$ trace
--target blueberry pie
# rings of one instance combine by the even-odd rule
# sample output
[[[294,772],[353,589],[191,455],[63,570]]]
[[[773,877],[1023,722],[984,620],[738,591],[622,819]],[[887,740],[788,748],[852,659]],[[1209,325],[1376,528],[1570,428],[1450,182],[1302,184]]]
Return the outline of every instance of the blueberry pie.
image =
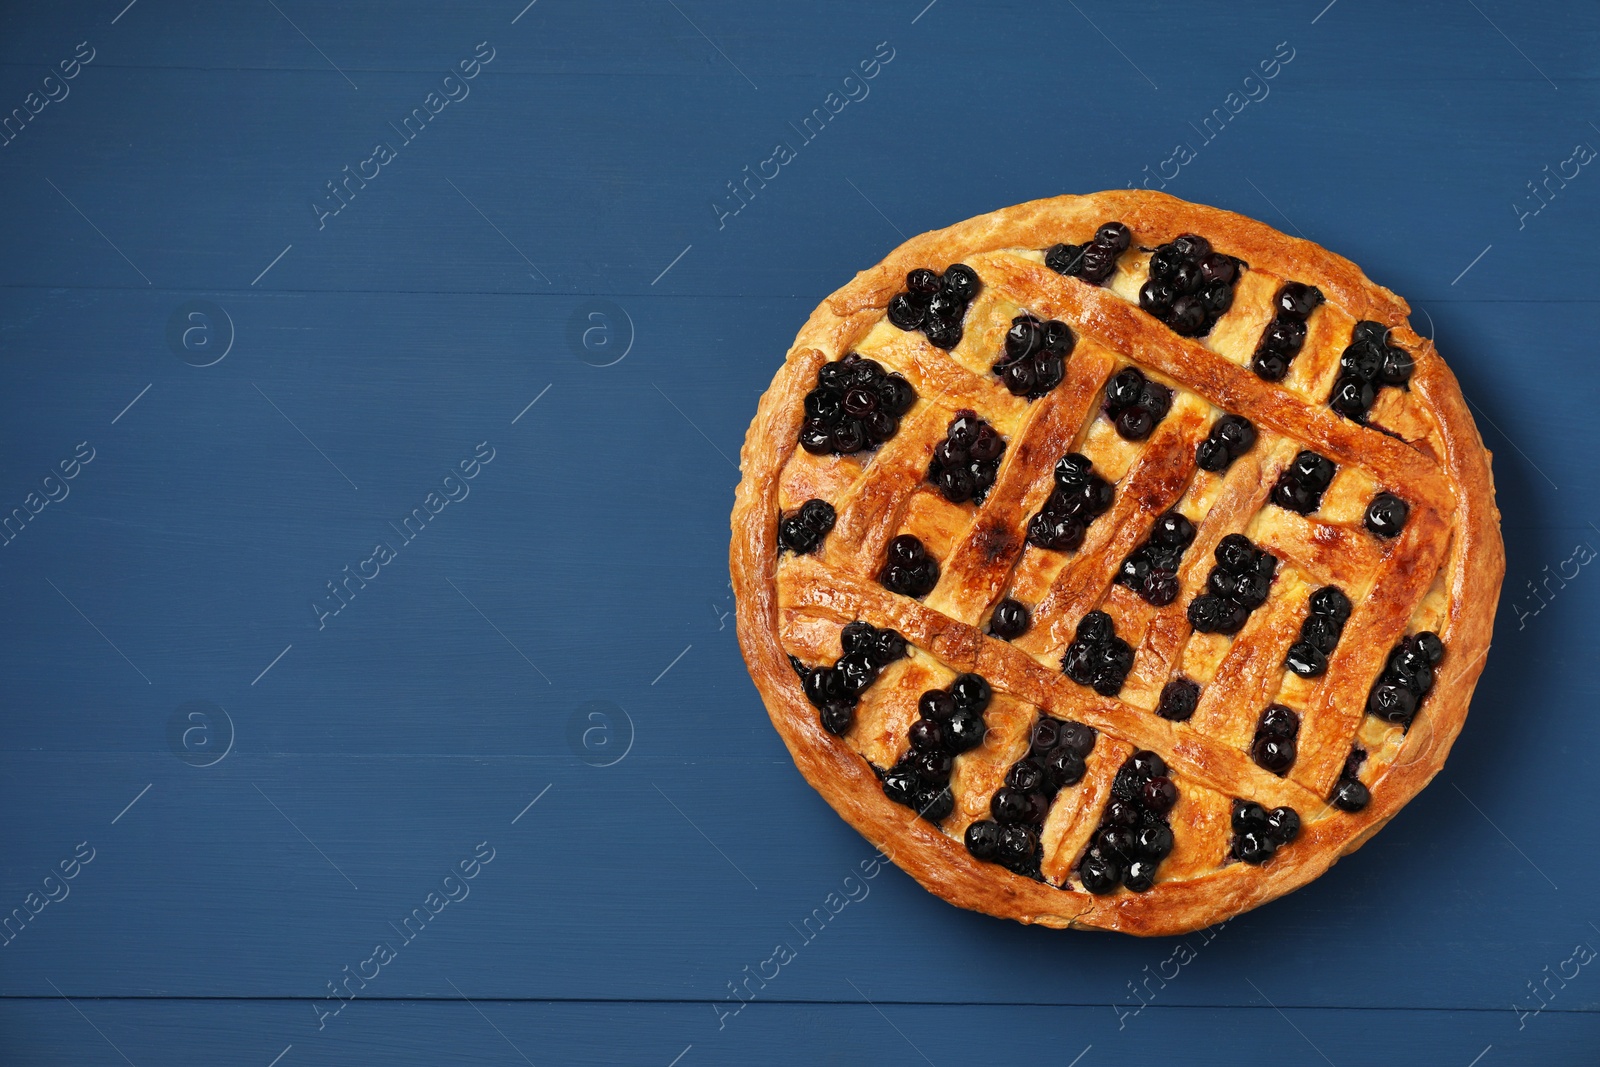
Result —
[[[1166,936],[1211,925],[1305,885],[1370,837],[1437,773],[1461,727],[1488,648],[1504,561],[1488,457],[1451,371],[1406,321],[1410,308],[1343,258],[1245,217],[1133,189],[1027,203],[911,239],[824,301],[804,326],[758,408],[744,445],[730,551],[740,642],[752,676],[798,768],[847,821],[932,892],[957,905],[1029,923]]]

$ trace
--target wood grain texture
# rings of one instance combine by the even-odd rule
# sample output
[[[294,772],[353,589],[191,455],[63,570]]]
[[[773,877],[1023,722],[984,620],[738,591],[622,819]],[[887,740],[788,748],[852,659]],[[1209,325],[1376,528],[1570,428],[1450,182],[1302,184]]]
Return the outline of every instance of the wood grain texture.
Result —
[[[1162,5],[809,5],[777,10],[710,0],[606,5],[510,4],[233,7],[140,2],[92,8],[34,7],[0,16],[0,116],[86,39],[97,55],[0,155],[0,515],[11,513],[84,440],[96,456],[0,553],[0,915],[20,907],[82,840],[96,857],[0,951],[0,1062],[123,1063],[56,987],[137,1063],[278,1063],[521,1061],[445,980],[453,981],[535,1062],[702,1062],[920,1060],[863,994],[941,1065],[995,1046],[1083,1067],[1183,1047],[1196,1062],[1323,1060],[1262,998],[1268,997],[1335,1062],[1500,1063],[1592,1060],[1600,982],[1587,967],[1521,1029],[1510,1008],[1596,934],[1584,889],[1600,875],[1591,821],[1571,788],[1594,772],[1593,577],[1576,546],[1597,547],[1592,399],[1598,179],[1586,166],[1521,223],[1512,207],[1594,131],[1600,17],[1577,5],[1335,3],[1280,9],[1205,7],[1176,20]],[[735,453],[757,397],[809,309],[907,235],[1038,196],[1126,186],[1183,140],[1199,146],[1167,191],[1306,233],[1407,298],[1449,359],[1493,451],[1509,561],[1498,639],[1448,770],[1378,837],[1311,888],[1230,924],[1121,1032],[1112,1007],[1178,947],[1013,928],[941,905],[892,869],[869,881],[763,997],[719,1033],[713,1008],[870,855],[802,783],[768,724],[733,643],[725,561]],[[352,1006],[319,1036],[312,1004],[485,839],[498,854],[371,985],[400,1000]],[[309,203],[482,40],[497,50],[482,75],[320,232]],[[320,632],[310,605],[486,439],[497,456]],[[883,40],[896,58],[720,230],[716,202]],[[168,318],[192,298],[221,305],[237,332],[227,359],[198,369],[168,348]],[[168,723],[191,700],[227,709],[236,747],[209,769],[174,756]],[[570,338],[597,299],[625,309],[635,344],[615,366],[589,366]],[[1296,58],[1208,144],[1195,129],[1285,39]],[[610,701],[632,719],[633,747],[616,765],[586,730],[591,701]]]

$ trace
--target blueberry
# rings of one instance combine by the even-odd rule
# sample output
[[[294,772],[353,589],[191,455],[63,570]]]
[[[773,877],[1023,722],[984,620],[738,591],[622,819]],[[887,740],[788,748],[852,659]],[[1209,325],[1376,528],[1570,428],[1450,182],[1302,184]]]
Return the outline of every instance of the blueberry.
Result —
[[[1060,356],[1048,351],[1041,351],[1032,356],[1032,365],[1035,383],[1034,389],[1030,395],[1039,396],[1055,388],[1065,378],[1065,366]]]
[[[955,348],[959,343],[963,335],[963,326],[959,319],[931,318],[924,323],[923,332],[930,344],[947,351]]]
[[[1044,322],[1042,328],[1043,345],[1045,349],[1064,357],[1070,353],[1075,344],[1075,338],[1070,328],[1063,321],[1051,319]]]
[[[1413,357],[1404,350],[1393,346],[1385,348],[1381,379],[1385,385],[1398,386],[1407,384],[1414,370],[1415,362]]]
[[[1195,260],[1201,259],[1209,255],[1212,251],[1210,242],[1201,236],[1186,233],[1174,238],[1170,243],[1170,247],[1181,256],[1186,259]]]
[[[1378,380],[1382,372],[1384,358],[1382,350],[1376,345],[1364,343],[1356,343],[1346,348],[1341,356],[1340,367],[1344,374],[1369,384]]]
[[[900,293],[890,299],[887,310],[889,321],[898,328],[908,331],[920,327],[925,319],[927,310],[925,306],[917,303],[907,293]]]
[[[1219,473],[1227,469],[1234,458],[1223,444],[1212,438],[1207,438],[1197,447],[1196,458],[1197,465],[1203,470],[1214,473]]]
[[[1115,635],[1114,622],[1107,613],[1097,610],[1091,610],[1082,617],[1076,626],[1075,634],[1079,642],[1089,645],[1102,645],[1110,641]]]
[[[1113,799],[1105,807],[1103,814],[1103,821],[1106,826],[1115,827],[1131,828],[1138,825],[1140,821],[1140,809],[1131,802],[1119,799]]]
[[[1252,832],[1239,835],[1235,843],[1234,852],[1240,860],[1253,865],[1260,865],[1271,859],[1275,850],[1270,839],[1264,832]]]
[[[1169,777],[1163,775],[1153,777],[1143,785],[1142,800],[1147,809],[1158,814],[1167,812],[1176,804],[1179,794],[1176,786]]]
[[[1376,398],[1376,392],[1372,385],[1352,376],[1344,376],[1336,381],[1329,400],[1330,407],[1338,414],[1353,421],[1363,421]]]
[[[973,480],[969,473],[958,468],[945,468],[940,470],[936,478],[936,484],[944,498],[949,502],[959,504],[972,499],[976,488]]]
[[[1030,315],[1023,315],[1014,318],[1004,337],[1004,351],[1007,359],[1014,360],[1027,358],[1043,347],[1043,334],[1042,325],[1039,320]]]
[[[1007,598],[999,602],[992,612],[989,625],[989,631],[993,636],[1009,641],[1021,636],[1028,631],[1031,621],[1031,615],[1027,607],[1014,599]]]
[[[847,653],[837,663],[835,669],[839,674],[846,696],[857,696],[872,684],[878,676],[879,669],[865,650]]]
[[[1171,721],[1186,721],[1192,716],[1197,706],[1200,690],[1199,684],[1185,678],[1174,678],[1163,687],[1156,713],[1161,717]]]
[[[1299,718],[1292,710],[1282,705],[1274,704],[1265,709],[1259,720],[1258,732],[1265,735],[1294,739],[1298,734],[1300,725]]]
[[[858,652],[870,652],[877,631],[871,624],[858,620],[850,623],[842,628],[840,636],[841,650],[847,654]]]
[[[1075,784],[1082,779],[1086,771],[1086,765],[1082,756],[1063,748],[1052,753],[1047,760],[1046,767],[1051,785],[1058,790]]]
[[[1153,860],[1158,861],[1170,854],[1174,846],[1174,836],[1169,826],[1162,822],[1145,826],[1136,833],[1135,846],[1139,852]]]
[[[1430,631],[1423,631],[1415,635],[1416,647],[1426,658],[1430,665],[1437,666],[1443,659],[1445,652],[1445,647],[1438,635]]]
[[[1116,271],[1118,252],[1111,246],[1092,243],[1084,250],[1080,277],[1091,284],[1100,285]]]
[[[981,744],[986,734],[987,728],[981,713],[976,710],[968,708],[961,708],[956,711],[946,724],[946,742],[948,747],[957,754],[971,750]]]
[[[949,693],[943,690],[936,689],[924,692],[918,701],[918,709],[921,717],[941,721],[949,721],[956,712],[957,706],[955,700]]]
[[[1000,848],[1001,828],[997,822],[984,820],[970,824],[965,832],[965,844],[970,854],[979,860],[990,861],[996,858]]]
[[[1231,286],[1238,274],[1238,261],[1220,253],[1213,252],[1201,258],[1199,265],[1205,282]]]
[[[1231,606],[1226,599],[1207,592],[1196,597],[1190,603],[1187,609],[1187,617],[1193,630],[1203,633],[1214,633],[1225,632]]]
[[[1095,673],[1095,656],[1096,646],[1079,641],[1070,643],[1062,658],[1062,668],[1067,677],[1078,684],[1088,686],[1093,684]]]
[[[1236,834],[1265,831],[1267,823],[1267,811],[1258,803],[1246,800],[1235,800],[1232,809],[1231,825]]]
[[[1030,820],[1034,809],[1030,793],[1010,786],[1004,786],[995,792],[991,800],[990,810],[995,820],[1003,824],[1024,822]]]
[[[1094,730],[1080,723],[1070,721],[1062,723],[1059,729],[1059,745],[1061,749],[1082,758],[1086,758],[1094,748],[1096,734]]]
[[[1105,390],[1105,401],[1109,410],[1117,411],[1137,403],[1143,394],[1146,380],[1143,374],[1134,367],[1125,367],[1109,380]]]
[[[1397,536],[1403,529],[1409,513],[1409,507],[1404,500],[1388,492],[1384,492],[1377,495],[1368,506],[1364,518],[1364,525],[1378,537],[1391,538]]]
[[[1138,299],[1140,307],[1149,314],[1164,320],[1178,294],[1170,283],[1149,279],[1140,287]]]
[[[1332,805],[1343,811],[1352,813],[1359,812],[1369,805],[1371,798],[1370,791],[1363,783],[1356,779],[1343,779],[1336,785],[1331,799]]]
[[[897,417],[903,415],[916,401],[916,393],[910,382],[898,373],[892,373],[885,376],[877,389],[884,408],[892,415]]]
[[[1167,774],[1167,767],[1163,759],[1157,753],[1147,750],[1140,750],[1134,752],[1127,760],[1126,767],[1130,773],[1140,780],[1146,780]]]
[[[1327,657],[1322,651],[1305,641],[1299,641],[1290,646],[1285,659],[1285,666],[1299,677],[1308,679],[1322,675],[1327,670]]]
[[[833,450],[833,440],[828,427],[809,422],[802,428],[799,439],[802,448],[810,454],[827,454]]]
[[[1127,226],[1119,221],[1111,221],[1102,224],[1097,230],[1094,239],[1094,243],[1110,248],[1119,253],[1127,250],[1131,243],[1131,232]]]
[[[1387,722],[1404,725],[1409,724],[1415,713],[1417,704],[1417,697],[1409,688],[1398,684],[1381,682],[1371,690],[1367,706],[1368,713]]]
[[[866,434],[859,420],[844,420],[831,431],[831,442],[833,450],[842,454],[849,454],[862,450],[866,445]]]
[[[1386,344],[1390,328],[1379,322],[1368,320],[1362,320],[1355,324],[1352,331],[1352,342],[1379,345]]]
[[[780,541],[785,548],[798,554],[805,554],[810,552],[818,545],[818,536],[816,532],[805,525],[797,515],[780,520],[778,536]]]
[[[1349,618],[1352,606],[1348,598],[1337,586],[1326,586],[1319,589],[1310,596],[1310,611],[1314,614],[1331,617],[1341,624]]]
[[[846,697],[842,676],[835,668],[824,666],[809,671],[803,678],[803,688],[808,701],[819,708],[832,701]]]
[[[907,644],[903,636],[893,629],[879,629],[875,637],[872,652],[874,660],[881,666],[885,666],[906,656]]]
[[[1092,850],[1085,857],[1079,868],[1078,874],[1084,889],[1092,894],[1103,895],[1114,892],[1121,883],[1122,871],[1114,861]]]
[[[1280,776],[1286,773],[1294,763],[1296,755],[1296,745],[1294,739],[1265,735],[1256,739],[1252,746],[1251,755],[1255,762],[1266,770]]]
[[[1279,313],[1294,319],[1303,320],[1308,317],[1315,308],[1324,302],[1324,296],[1317,287],[1295,282],[1288,282],[1276,293],[1275,304]]]
[[[1148,892],[1155,884],[1157,863],[1141,858],[1131,861],[1124,872],[1122,883],[1129,890],[1138,893]]]
[[[902,763],[883,774],[882,787],[886,797],[895,803],[909,806],[922,785],[916,773]]]
[[[847,733],[854,723],[856,712],[854,704],[843,701],[832,701],[823,705],[819,712],[820,722],[824,729],[837,736]]]
[[[1114,423],[1117,433],[1126,440],[1136,441],[1146,439],[1154,428],[1156,421],[1148,411],[1138,407],[1129,407],[1123,409],[1115,418]]]
[[[1045,265],[1061,275],[1076,275],[1081,272],[1085,246],[1070,244],[1056,244],[1045,252]]]
[[[1013,765],[1006,774],[1005,784],[1015,789],[1030,793],[1041,791],[1045,787],[1046,771],[1039,763],[1025,759]]]
[[[914,797],[913,806],[924,819],[934,823],[941,822],[952,814],[955,804],[953,793],[947,785],[935,788],[927,788],[921,791]]]
[[[1278,807],[1268,813],[1266,821],[1266,832],[1269,838],[1275,845],[1280,846],[1290,843],[1298,836],[1301,828],[1301,820],[1296,811],[1289,807]]]
[[[1301,514],[1308,514],[1316,510],[1320,503],[1320,494],[1292,475],[1284,473],[1275,484],[1271,496],[1272,502],[1281,508]]]
[[[1131,829],[1119,826],[1106,826],[1099,829],[1093,839],[1093,846],[1108,855],[1124,862],[1137,852],[1136,836]]]
[[[977,273],[965,264],[958,263],[948,266],[943,277],[942,292],[954,295],[964,302],[969,302],[978,292],[981,286]]]
[[[1166,283],[1176,290],[1180,294],[1191,294],[1200,288],[1202,281],[1202,275],[1197,264],[1190,262],[1183,262],[1176,267]]]
[[[1251,368],[1257,376],[1266,381],[1273,382],[1281,381],[1287,374],[1290,362],[1281,354],[1270,351],[1258,351],[1252,359]]]
[[[1301,640],[1325,655],[1331,654],[1336,647],[1344,625],[1333,616],[1312,614],[1303,619],[1301,630]]]
[[[1208,321],[1213,322],[1230,308],[1234,299],[1234,292],[1231,286],[1225,283],[1210,283],[1200,291],[1199,296],[1201,303],[1207,314]]]
[[[904,762],[917,773],[923,782],[932,784],[947,781],[952,768],[952,756],[946,752],[927,749],[914,749],[906,755]]]
[[[1252,423],[1243,417],[1232,415],[1224,415],[1217,420],[1210,431],[1210,435],[1220,442],[1235,457],[1247,452],[1256,443],[1258,435]]]
[[[1058,720],[1043,715],[1032,727],[1029,737],[1029,753],[1041,757],[1045,756],[1056,748],[1060,740],[1060,729],[1063,724]]]
[[[1307,330],[1305,322],[1280,315],[1270,321],[1263,334],[1261,348],[1290,359],[1297,355],[1303,346]]]
[[[989,703],[992,696],[991,688],[984,678],[974,673],[966,673],[957,677],[950,685],[949,691],[958,708],[966,708],[981,712]]]
[[[933,270],[926,268],[918,268],[909,272],[906,276],[906,288],[912,294],[926,298],[931,296],[940,290],[942,283],[941,277]]]
[[[1038,846],[1037,833],[1030,827],[1019,823],[1002,828],[997,856],[998,861],[1012,867],[1020,866],[1033,856]]]
[[[1168,324],[1173,331],[1181,336],[1195,336],[1201,333],[1206,321],[1205,307],[1199,299],[1192,295],[1180,296],[1174,301],[1167,320]]]
[[[935,719],[919,718],[911,726],[908,732],[908,737],[913,748],[939,751],[946,749],[946,733],[944,724]]]
[[[1180,586],[1176,573],[1170,569],[1159,568],[1153,570],[1145,580],[1140,591],[1145,600],[1154,607],[1166,607],[1175,601],[1180,591]]]

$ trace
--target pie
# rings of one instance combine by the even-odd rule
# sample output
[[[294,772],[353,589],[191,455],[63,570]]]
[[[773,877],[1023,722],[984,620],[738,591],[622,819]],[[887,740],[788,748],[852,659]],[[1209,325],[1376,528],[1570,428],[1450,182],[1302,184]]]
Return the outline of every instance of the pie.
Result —
[[[823,301],[805,324],[761,401],[743,447],[730,550],[741,649],[773,721],[803,775],[849,823],[934,894],[960,906],[1029,923],[1166,936],[1209,926],[1306,884],[1368,839],[1438,772],[1461,727],[1488,648],[1504,563],[1488,455],[1455,379],[1430,342],[1407,325],[1408,305],[1338,255],[1236,214],[1132,189],[1025,203],[911,239]]]

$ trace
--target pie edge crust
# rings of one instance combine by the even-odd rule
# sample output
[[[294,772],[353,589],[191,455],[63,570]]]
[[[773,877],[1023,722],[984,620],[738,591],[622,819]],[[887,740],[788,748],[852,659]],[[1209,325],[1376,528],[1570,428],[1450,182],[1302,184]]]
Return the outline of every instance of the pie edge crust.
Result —
[[[1489,457],[1457,382],[1431,342],[1410,331],[1407,304],[1342,257],[1244,216],[1147,190],[1120,190],[1022,203],[913,237],[824,300],[805,323],[761,400],[741,451],[741,474],[731,519],[730,568],[736,602],[736,629],[746,664],[774,724],[802,775],[849,824],[929,891],[953,904],[1003,918],[1058,928],[1099,928],[1146,936],[1182,934],[1215,924],[1306,885],[1372,836],[1435,776],[1461,729],[1490,641],[1505,563]],[[1446,562],[1448,605],[1442,632],[1448,651],[1424,711],[1391,762],[1373,783],[1367,809],[1308,821],[1300,837],[1263,868],[1236,862],[1190,881],[1161,883],[1147,893],[1118,892],[1103,897],[1056,888],[976,859],[956,840],[887,799],[864,757],[822,729],[782,646],[778,631],[776,522],[779,476],[796,446],[802,402],[822,361],[839,356],[883,311],[911,268],[943,265],[1002,248],[1048,248],[1070,227],[1082,230],[1118,218],[1148,241],[1195,231],[1254,266],[1319,287],[1350,314],[1394,326],[1396,337],[1418,357],[1412,383],[1434,420],[1443,447],[1440,468],[1455,497],[1458,517]]]

